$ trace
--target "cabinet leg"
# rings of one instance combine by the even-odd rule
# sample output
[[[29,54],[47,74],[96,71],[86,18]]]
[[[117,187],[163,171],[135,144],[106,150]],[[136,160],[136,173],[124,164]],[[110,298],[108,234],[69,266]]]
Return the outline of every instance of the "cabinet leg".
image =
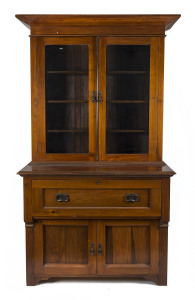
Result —
[[[158,285],[165,286],[167,285],[167,260],[168,242],[168,223],[165,223],[160,225],[160,247],[159,260],[160,258],[159,267],[159,277],[157,283]]]
[[[32,286],[36,285],[37,282],[34,276],[34,227],[32,223],[26,223],[26,282],[27,286]]]
[[[26,285],[29,286],[35,286],[37,283],[36,278],[35,280],[34,276],[28,276],[27,274],[26,279]]]
[[[159,276],[158,280],[156,282],[157,285],[162,286],[167,286],[167,278],[163,278]]]

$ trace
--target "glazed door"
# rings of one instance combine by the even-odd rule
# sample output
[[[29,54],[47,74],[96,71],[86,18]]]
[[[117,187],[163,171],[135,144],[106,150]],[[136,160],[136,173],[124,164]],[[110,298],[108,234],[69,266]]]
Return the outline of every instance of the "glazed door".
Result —
[[[32,136],[38,136],[37,141],[37,145],[33,148],[33,153],[37,160],[61,160],[95,160],[96,156],[96,107],[92,101],[93,91],[96,91],[96,75],[97,71],[96,62],[96,39],[91,37],[73,38],[56,38],[46,37],[36,39],[36,66],[37,70],[36,77],[37,84],[36,97],[36,104],[37,120],[33,119],[36,124],[36,130]]]
[[[34,272],[36,276],[40,275],[51,275],[52,277],[63,276],[95,274],[96,272],[96,258],[95,254],[96,244],[96,221],[80,220],[46,220],[36,222],[34,234],[34,246],[35,268]]]
[[[159,248],[159,235],[158,222],[154,221],[125,221],[121,220],[113,221],[112,220],[106,221],[102,220],[97,222],[97,275],[116,275],[141,274],[158,274]]]
[[[99,84],[98,89],[101,96],[101,102],[99,102],[99,154],[100,160],[156,160],[157,144],[157,107],[158,85],[158,39],[154,37],[136,37],[132,38],[124,37],[104,37],[99,39]]]

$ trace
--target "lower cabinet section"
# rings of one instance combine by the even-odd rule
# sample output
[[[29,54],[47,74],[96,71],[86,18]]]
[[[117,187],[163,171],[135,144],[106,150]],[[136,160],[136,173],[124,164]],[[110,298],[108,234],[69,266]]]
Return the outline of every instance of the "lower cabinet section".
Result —
[[[157,275],[159,272],[159,222],[147,220],[138,221],[128,220],[41,220],[34,223],[34,268],[33,275],[37,278],[64,277],[71,277],[86,276],[90,277],[103,276],[115,276],[142,275],[146,274],[151,275]]]

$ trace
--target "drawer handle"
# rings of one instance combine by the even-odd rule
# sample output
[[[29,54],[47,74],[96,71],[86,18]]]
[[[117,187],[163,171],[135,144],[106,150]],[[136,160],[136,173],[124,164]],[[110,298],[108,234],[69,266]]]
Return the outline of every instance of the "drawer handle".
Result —
[[[56,201],[61,202],[69,202],[70,201],[68,193],[56,193]]]
[[[100,242],[98,245],[98,255],[100,255],[101,257],[102,253],[102,244]]]
[[[90,251],[91,255],[95,255],[95,250],[94,243],[91,243],[91,247]]]
[[[128,202],[138,202],[139,201],[139,197],[138,194],[134,193],[135,194],[126,193],[125,196],[125,201]]]

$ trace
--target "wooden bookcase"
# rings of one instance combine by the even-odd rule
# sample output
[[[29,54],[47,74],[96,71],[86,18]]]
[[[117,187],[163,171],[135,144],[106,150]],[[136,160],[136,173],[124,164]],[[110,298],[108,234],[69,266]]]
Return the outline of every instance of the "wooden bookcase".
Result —
[[[181,15],[16,15],[30,30],[31,54],[32,148],[32,161],[18,173],[24,178],[24,219],[26,227],[26,249],[27,285],[34,285],[43,280],[60,277],[117,277],[140,278],[154,281],[160,285],[167,285],[167,250],[170,192],[170,177],[175,174],[162,160],[163,110],[164,50],[165,31],[171,28]]]

